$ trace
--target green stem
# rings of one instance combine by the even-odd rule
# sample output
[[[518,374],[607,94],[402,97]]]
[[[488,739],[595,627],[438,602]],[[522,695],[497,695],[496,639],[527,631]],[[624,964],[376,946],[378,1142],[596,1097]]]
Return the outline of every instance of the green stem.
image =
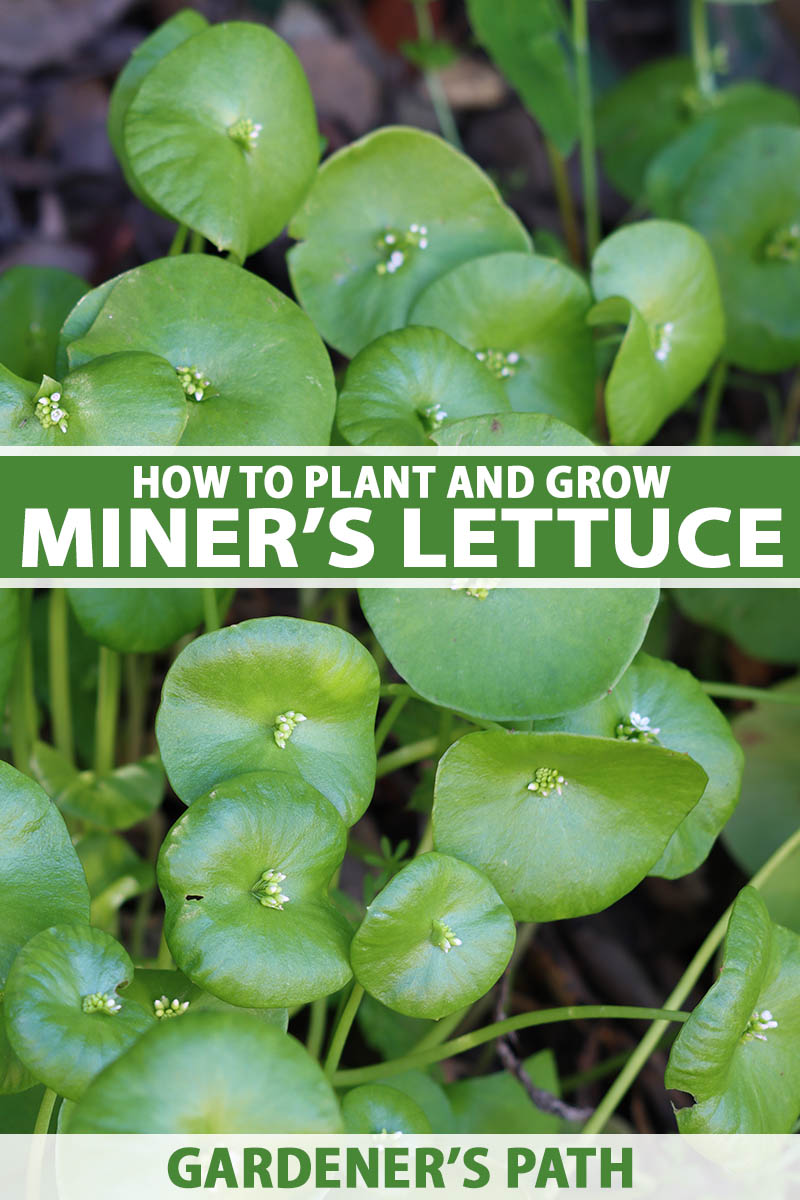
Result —
[[[32,648],[30,625],[32,598],[32,590],[27,588],[19,591],[20,612],[19,621],[19,636],[13,685],[11,695],[11,740],[13,765],[21,772],[31,775],[30,765],[33,746],[38,736],[38,716],[35,699]]]
[[[570,257],[576,265],[581,263],[581,240],[580,227],[566,165],[566,159],[549,139],[545,138],[545,147],[550,165],[554,189],[564,236]]]
[[[95,772],[99,775],[110,773],[114,768],[121,674],[121,661],[119,653],[101,645],[99,657],[99,671],[95,728],[95,745],[94,766]]]
[[[470,1006],[454,1013],[449,1016],[439,1019],[414,1046],[412,1052],[416,1054],[425,1051],[434,1046],[438,1046],[449,1038],[463,1021],[470,1010]]]
[[[327,1015],[327,999],[323,997],[312,1002],[309,1006],[309,1023],[306,1041],[306,1048],[311,1056],[318,1060],[320,1056],[324,1039]]]
[[[156,964],[159,969],[174,969],[174,964],[170,950],[166,940],[165,931],[162,927],[162,932],[158,950]]]
[[[720,359],[713,369],[706,388],[697,435],[697,445],[702,446],[713,445],[716,426],[728,376],[728,364]]]
[[[377,764],[376,778],[380,778],[387,774],[435,755],[439,745],[439,737],[430,737],[399,748],[384,755],[379,758]]]
[[[203,599],[204,623],[206,633],[213,632],[220,628],[220,624],[216,590],[212,588],[207,587],[202,589]]]
[[[724,699],[785,704],[796,706],[800,705],[800,689],[796,691],[746,686],[719,682],[701,682],[701,687],[708,695]]]
[[[426,85],[442,134],[448,142],[458,149],[463,149],[455,119],[444,88],[438,73],[434,70],[426,69],[423,73]],[[435,39],[435,31],[427,0],[413,0],[418,34],[421,42],[431,44]]]
[[[325,1063],[324,1071],[329,1078],[333,1077],[337,1069],[349,1033],[364,994],[364,989],[356,982],[342,1011],[333,1034]]]
[[[375,743],[376,752],[380,751],[395,722],[411,697],[402,694],[395,697],[376,728]]]
[[[586,258],[590,261],[600,240],[600,216],[591,72],[587,0],[573,0],[572,15],[572,28],[576,67],[576,85],[579,121],[580,153],[585,221]]]
[[[152,660],[149,654],[132,654],[125,656],[125,683],[127,714],[126,721],[126,760],[133,762],[142,757],[145,743],[144,732],[147,715],[148,692]]]
[[[644,1008],[632,1006],[592,1005],[588,1006],[570,1006],[521,1014],[471,1032],[421,1052],[413,1051],[404,1057],[382,1064],[336,1072],[332,1080],[335,1086],[354,1086],[427,1066],[473,1049],[478,1046],[522,1029],[574,1020],[607,1019],[662,1020],[680,1022],[688,1021],[689,1013],[662,1009]]]
[[[188,232],[188,227],[181,223],[178,227],[170,245],[168,252],[168,256],[174,256],[182,253],[185,245]]]
[[[45,1088],[36,1119],[33,1131],[34,1134],[47,1134],[49,1130],[53,1112],[58,1096],[56,1092],[49,1088]]]
[[[713,96],[716,87],[712,53],[710,44],[706,6],[706,0],[690,0],[690,33],[693,59],[698,90],[703,99],[708,100]]]
[[[189,253],[203,253],[205,245],[205,238],[203,234],[196,230],[193,230],[190,235],[189,248]]]
[[[666,1028],[664,1019],[656,1019],[583,1129],[586,1134],[601,1133],[658,1044]],[[733,905],[729,905],[703,942],[665,1003],[670,1008],[683,1004],[725,937]],[[752,878],[749,883],[757,889],[768,879],[779,865],[789,857],[800,844],[800,828],[782,844]]]
[[[50,592],[48,606],[48,657],[50,700],[53,740],[55,747],[70,763],[74,763],[73,737],[69,669],[68,605],[66,589],[53,587]]]

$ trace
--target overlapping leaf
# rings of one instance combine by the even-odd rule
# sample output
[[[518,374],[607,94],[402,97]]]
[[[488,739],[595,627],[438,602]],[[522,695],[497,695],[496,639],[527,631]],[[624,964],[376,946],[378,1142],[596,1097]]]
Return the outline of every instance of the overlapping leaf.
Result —
[[[43,375],[54,375],[56,371],[56,350],[60,328],[71,309],[88,289],[88,284],[70,272],[59,268],[21,265],[5,271],[0,279],[0,362],[9,371],[25,379],[41,379]]]

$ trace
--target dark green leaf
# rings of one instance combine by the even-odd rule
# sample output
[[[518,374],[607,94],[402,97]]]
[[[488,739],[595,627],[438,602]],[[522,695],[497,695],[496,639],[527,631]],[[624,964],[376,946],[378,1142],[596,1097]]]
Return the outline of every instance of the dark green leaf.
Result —
[[[0,593],[0,714],[4,711],[6,698],[13,676],[17,653],[17,643],[19,631],[19,592],[15,589],[1,588]]]
[[[434,703],[472,715],[500,721],[555,716],[597,699],[618,680],[641,644],[658,597],[656,589],[512,589],[454,586],[445,589],[363,589],[360,594],[365,615],[394,668],[418,693]],[[593,630],[592,654],[586,654],[586,630]]]
[[[8,370],[25,379],[38,379],[56,373],[56,351],[61,325],[74,305],[88,289],[88,284],[68,271],[53,267],[17,266],[6,271],[0,278],[0,361]]]
[[[333,155],[322,165],[305,203],[292,222],[289,233],[301,242],[289,252],[290,272],[296,295],[325,339],[350,358],[380,335],[406,325],[413,304],[424,288],[445,271],[471,258],[500,251],[529,249],[531,241],[514,214],[502,202],[496,187],[471,161],[436,136],[402,126],[378,130]]]
[[[469,734],[449,749],[439,762],[433,814],[435,848],[457,856],[486,872],[518,921],[549,921],[598,912],[631,891],[656,864],[676,829],[701,798],[708,781],[704,771],[687,756],[651,745],[563,733],[497,733],[493,731]]]
[[[164,771],[156,756],[149,756],[138,763],[125,764],[106,775],[99,776],[93,771],[78,771],[54,749],[39,741],[35,745],[32,765],[38,779],[62,811],[103,831],[124,830],[145,819],[158,808],[163,797],[165,784]]]
[[[488,1075],[461,1080],[446,1087],[447,1095],[452,1107],[458,1133],[479,1136],[494,1134],[503,1136],[557,1134],[564,1131],[564,1124],[561,1119],[545,1113],[534,1106],[522,1084],[510,1072],[499,1072]],[[534,1086],[556,1096],[560,1094],[557,1068],[552,1052],[544,1050],[524,1060],[523,1067]]]
[[[687,589],[679,588],[672,593],[683,613],[692,620],[731,638],[741,650],[752,657],[778,663],[800,663],[800,589],[706,588]]]
[[[170,1134],[305,1133],[338,1133],[343,1126],[334,1094],[320,1067],[294,1038],[245,1014],[204,1012],[167,1022],[144,1038],[97,1080],[75,1109],[69,1125],[70,1133],[166,1133]]]
[[[515,943],[514,919],[487,878],[468,864],[444,854],[429,853],[415,859],[392,879],[369,908],[353,940],[351,954],[355,977],[370,994],[393,1009],[406,1015],[438,1019],[481,998],[501,975],[510,958]]]
[[[733,908],[724,947],[722,969],[716,982],[683,1026],[672,1049],[665,1079],[666,1086],[691,1093],[696,1104],[677,1113],[678,1126],[682,1133],[770,1134],[791,1132],[800,1113],[800,936],[771,923],[765,904],[756,890],[748,886],[740,893]]]
[[[120,652],[146,653],[164,650],[203,623],[203,591],[192,588],[157,589],[153,588],[70,588],[69,593],[70,604],[81,627],[93,640]],[[218,588],[216,594],[221,614],[226,609],[230,592]]]
[[[346,1131],[351,1134],[423,1134],[432,1132],[430,1122],[418,1104],[406,1094],[390,1086],[379,1084],[366,1084],[351,1090],[342,1098],[342,1114]]]
[[[348,955],[350,928],[328,899],[328,887],[346,849],[346,828],[330,804],[303,780],[271,770],[239,777],[217,786],[207,796],[196,800],[168,834],[159,856],[158,879],[166,904],[166,938],[176,964],[196,985],[231,1004],[245,1007],[272,1008],[305,1003],[341,989],[351,977]]]

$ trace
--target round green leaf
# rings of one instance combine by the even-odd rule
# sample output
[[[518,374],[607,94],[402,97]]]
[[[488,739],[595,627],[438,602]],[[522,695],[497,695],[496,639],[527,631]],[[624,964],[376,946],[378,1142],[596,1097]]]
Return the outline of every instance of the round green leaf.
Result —
[[[6,977],[17,953],[30,938],[56,921],[89,921],[89,892],[84,874],[60,812],[37,784],[7,764],[0,762],[0,935],[0,996],[5,991]],[[0,998],[0,1092],[17,1092],[31,1086],[33,1079],[8,1044],[3,1017],[3,1004]]]
[[[593,704],[537,727],[541,730],[552,729],[659,746],[688,755],[704,769],[709,780],[702,798],[675,830],[664,852],[650,873],[674,879],[695,870],[706,858],[714,842],[736,806],[741,786],[743,755],[726,719],[689,672],[641,652],[610,693]]]
[[[438,445],[449,446],[591,446],[591,441],[572,427],[555,418],[542,414],[511,412],[487,416],[471,417],[449,423],[433,434],[432,438]]]
[[[770,856],[800,825],[800,706],[766,701],[734,717],[733,730],[744,751],[744,771],[740,803],[722,834],[726,847],[746,874],[752,876]],[[800,677],[797,676],[772,688],[778,695],[800,693]]]
[[[653,157],[684,130],[700,109],[701,103],[697,90],[693,64],[689,58],[669,58],[650,63],[629,74],[600,99],[596,112],[596,134],[604,171],[616,188],[630,200],[637,200],[642,195],[646,170]]]
[[[415,324],[436,326],[478,355],[488,371],[504,384],[513,410],[550,413],[584,432],[592,425],[595,401],[595,362],[592,335],[585,321],[591,305],[590,289],[576,272],[553,259],[526,253],[497,253],[467,261],[430,283],[411,309],[411,319]]]
[[[229,250],[242,260],[275,238],[298,208],[313,179],[320,149],[312,98],[302,67],[290,47],[265,26],[240,21],[213,26],[188,38],[149,69],[130,102],[123,123],[124,151],[129,167],[145,194],[175,219],[202,233],[220,250]]]
[[[438,329],[411,327],[384,335],[359,352],[348,368],[337,409],[337,427],[348,443],[355,445],[427,445],[440,429],[459,418],[477,414],[505,412],[511,406],[499,381],[492,378],[470,352]]]
[[[708,782],[704,770],[685,755],[651,745],[560,733],[500,733],[492,731],[469,734],[451,747],[439,761],[433,813],[435,847],[445,853],[456,855],[486,872],[518,921],[547,921],[596,913],[631,891],[656,864],[678,826],[699,801]]]
[[[452,1109],[444,1088],[432,1078],[428,1072],[421,1070],[412,1070],[397,1074],[392,1074],[390,1086],[411,1098],[423,1111],[433,1131],[439,1134],[447,1134],[455,1131]],[[365,993],[359,1012],[367,998]],[[433,1028],[428,1022],[422,1025]],[[414,1019],[404,1018],[409,1021]]]
[[[202,624],[204,611],[202,589],[186,588],[161,589],[149,588],[73,588],[68,590],[70,603],[80,625],[92,639],[116,651],[137,653],[156,652],[166,649],[183,636]],[[217,591],[218,602],[225,606],[228,593],[221,589]]]
[[[687,589],[682,587],[672,593],[685,616],[730,638],[747,654],[755,658],[778,663],[800,663],[800,589],[708,588]]]
[[[85,335],[91,327],[114,286],[123,277],[121,273],[87,292],[74,306],[65,320],[60,332],[56,354],[56,375],[60,377],[69,371],[70,363],[68,351],[71,343]]]
[[[6,698],[13,676],[17,653],[17,644],[19,632],[19,594],[16,589],[1,588],[0,593],[0,712],[4,711]]]
[[[246,1133],[338,1133],[343,1128],[335,1096],[320,1067],[294,1038],[245,1014],[201,1012],[170,1022],[152,1031],[94,1082],[74,1111],[68,1130],[72,1133],[242,1134]]]
[[[509,1072],[504,1071],[461,1080],[447,1086],[447,1096],[451,1103],[457,1133],[481,1136],[495,1134],[507,1137],[517,1135],[557,1134],[564,1131],[564,1124],[560,1118],[550,1115],[535,1107],[522,1084]],[[544,1050],[525,1059],[523,1063],[524,1070],[535,1086],[555,1096],[560,1094],[558,1074],[552,1051]]]
[[[221,784],[191,806],[168,834],[159,856],[158,879],[166,904],[165,932],[175,963],[196,985],[230,1003],[245,1007],[272,1008],[305,1003],[341,989],[351,976],[348,959],[349,925],[328,900],[328,884],[346,852],[346,828],[332,806],[314,789],[296,777],[269,771],[242,776]]]
[[[606,407],[611,440],[619,444],[645,444],[703,381],[724,344],[724,321],[721,298],[712,256],[701,236],[675,222],[646,221],[620,229],[600,245],[592,262],[592,283],[598,303],[589,317],[593,325],[624,323],[628,326],[606,385]]]
[[[659,595],[656,589],[535,589],[469,588],[455,587],[430,589],[365,589],[359,593],[365,616],[394,668],[424,699],[465,713],[498,721],[556,716],[597,699],[618,680],[641,644]],[[591,653],[587,653],[588,629],[591,633]]]
[[[379,1084],[369,1084],[352,1089],[342,1098],[342,1114],[346,1131],[351,1134],[424,1134],[432,1132],[430,1122],[418,1104],[408,1096],[393,1087]]]
[[[181,653],[166,676],[156,724],[157,738],[168,777],[178,796],[188,805],[223,780],[245,772],[269,769],[296,775],[326,796],[349,826],[363,814],[371,798],[375,779],[374,720],[378,702],[379,676],[375,661],[354,637],[337,627],[290,618],[274,617],[247,621],[198,638]]]
[[[249,444],[295,445],[328,443],[335,405],[335,388],[328,354],[309,320],[292,301],[263,280],[233,264],[211,256],[187,255],[157,260],[124,274],[110,292],[87,334],[72,341],[67,350],[72,365],[121,350],[149,351],[171,362],[188,420],[181,442],[192,445]]]
[[[800,1113],[800,936],[771,923],[765,904],[756,890],[748,886],[739,894],[732,911],[724,947],[722,968],[718,979],[681,1029],[672,1049],[665,1078],[666,1086],[688,1092],[695,1098],[694,1106],[678,1110],[677,1119],[681,1133],[768,1134],[791,1132]]]
[[[284,1008],[270,1009],[241,1008],[230,1004],[202,990],[190,981],[182,972],[173,969],[137,968],[132,982],[126,992],[127,998],[138,1003],[154,1015],[161,1022],[174,1016],[184,1016],[187,1012],[214,1011],[243,1011],[286,1032],[288,1024],[288,1010]]]
[[[792,95],[757,82],[746,82],[728,87],[719,95],[718,106],[703,114],[658,153],[649,164],[645,181],[648,205],[658,217],[679,218],[683,194],[694,172],[710,154],[737,137],[744,130],[754,125],[769,123],[796,125],[800,122],[800,102]]]
[[[439,1019],[481,998],[497,980],[509,961],[515,943],[515,928],[512,916],[487,878],[468,864],[445,854],[431,852],[418,857],[397,873],[370,906],[352,941],[351,956],[354,974],[365,990],[392,1009],[411,1016]]]
[[[379,129],[333,155],[321,167],[308,197],[290,225],[290,234],[302,242],[288,253],[294,291],[326,341],[350,357],[383,333],[405,326],[415,300],[426,286],[444,272],[469,259],[502,250],[529,250],[531,241],[513,212],[503,204],[495,185],[471,161],[435,135],[404,127]]]
[[[0,279],[0,361],[8,370],[25,379],[39,379],[44,375],[53,375],[56,370],[56,353],[59,331],[64,320],[75,304],[88,289],[88,284],[70,272],[58,268],[31,266],[18,266],[5,271]]]
[[[208,28],[208,22],[201,14],[191,9],[184,9],[174,14],[136,47],[117,78],[110,96],[107,127],[109,139],[131,190],[145,203],[159,211],[163,211],[142,190],[128,163],[124,140],[124,123],[129,107],[143,80],[153,67],[173,49],[198,32]]]
[[[180,439],[186,422],[187,410],[184,392],[168,362],[150,353],[112,353],[94,360],[66,374],[61,382],[46,376],[40,385],[21,379],[0,367],[0,444],[54,447],[85,445],[175,445]]]
[[[718,149],[694,172],[683,198],[680,215],[708,239],[716,264],[725,305],[727,325],[726,357],[735,365],[754,371],[779,371],[800,362],[800,129],[779,125],[752,127]]]
[[[133,964],[123,947],[108,935],[87,925],[58,924],[35,935],[19,952],[8,975],[5,1000],[6,1023],[9,1039],[18,1056],[40,1081],[64,1097],[77,1099],[97,1073],[129,1047],[151,1023],[152,1017],[137,1004],[128,1002],[120,992],[133,977]]]

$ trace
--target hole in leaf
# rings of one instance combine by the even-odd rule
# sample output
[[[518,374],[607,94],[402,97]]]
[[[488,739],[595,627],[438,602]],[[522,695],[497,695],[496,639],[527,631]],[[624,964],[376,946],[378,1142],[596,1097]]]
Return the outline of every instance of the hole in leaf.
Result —
[[[195,894],[188,894],[184,896],[186,901],[201,901],[205,898],[203,895]]]

